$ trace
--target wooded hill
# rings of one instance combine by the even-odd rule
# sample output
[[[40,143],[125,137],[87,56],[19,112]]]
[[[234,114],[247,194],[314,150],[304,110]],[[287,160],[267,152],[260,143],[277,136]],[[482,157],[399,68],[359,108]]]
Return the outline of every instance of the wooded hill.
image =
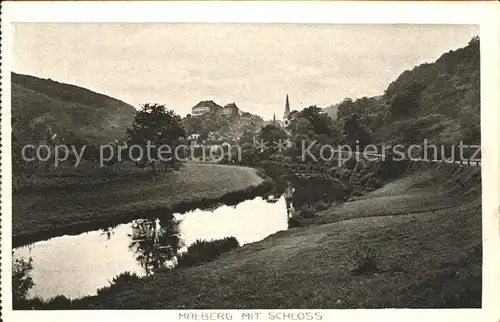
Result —
[[[339,104],[333,105],[324,110],[334,118],[338,118],[340,122],[353,118],[370,133],[374,142],[384,142],[389,144],[422,142],[425,137],[431,142],[438,142],[442,144],[457,143],[462,140],[467,143],[480,144],[480,42],[479,37],[474,37],[465,47],[445,53],[433,63],[424,63],[402,73],[396,80],[392,82],[381,96],[356,99],[347,98]]]

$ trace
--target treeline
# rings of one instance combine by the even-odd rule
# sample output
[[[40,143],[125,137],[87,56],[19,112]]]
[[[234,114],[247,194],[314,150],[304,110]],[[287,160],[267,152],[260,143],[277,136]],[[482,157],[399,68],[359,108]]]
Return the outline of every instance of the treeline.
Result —
[[[317,142],[310,151],[316,152],[325,144],[358,146],[362,148],[368,144],[404,144],[422,144],[425,138],[429,144],[448,146],[456,145],[462,140],[465,144],[480,145],[480,39],[476,36],[470,40],[467,46],[444,54],[435,62],[422,64],[404,72],[388,86],[383,95],[375,97],[347,98],[332,108],[337,110],[336,118],[331,118],[326,111],[315,106],[311,106],[300,111],[292,111],[288,119],[289,125],[284,129],[276,124],[266,124],[257,134],[247,133],[242,139],[241,143],[247,163],[257,162],[281,155],[293,159],[300,155],[302,143],[308,146],[313,142]],[[274,143],[286,139],[290,140],[288,148],[282,154],[270,145],[259,151],[254,141]]]

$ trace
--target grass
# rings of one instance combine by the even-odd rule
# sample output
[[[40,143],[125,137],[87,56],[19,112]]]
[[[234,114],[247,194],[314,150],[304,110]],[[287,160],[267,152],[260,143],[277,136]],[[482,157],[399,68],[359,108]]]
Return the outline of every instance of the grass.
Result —
[[[17,246],[63,234],[75,234],[116,224],[143,217],[154,216],[168,212],[182,212],[188,209],[209,207],[217,202],[237,203],[247,198],[261,193],[269,187],[269,183],[260,178],[255,169],[243,167],[208,164],[187,164],[179,170],[166,175],[152,176],[148,175],[128,174],[112,177],[76,177],[57,176],[47,178],[47,182],[38,183],[30,188],[25,188],[13,194],[13,245]]]
[[[155,308],[186,308],[195,309],[208,308],[285,309],[325,308],[450,307],[481,307],[481,267],[482,258],[480,181],[474,173],[475,169],[453,167],[449,165],[436,166],[422,165],[413,169],[405,176],[359,199],[318,212],[313,222],[306,226],[279,232],[261,241],[238,248],[210,262],[166,272],[160,272],[142,281],[140,285],[125,286],[109,295],[89,297],[75,301],[74,308]],[[354,270],[368,258],[374,260],[376,269],[367,274],[355,274]],[[360,245],[368,245],[373,251],[360,249]],[[452,183],[456,180],[462,180],[459,189]]]

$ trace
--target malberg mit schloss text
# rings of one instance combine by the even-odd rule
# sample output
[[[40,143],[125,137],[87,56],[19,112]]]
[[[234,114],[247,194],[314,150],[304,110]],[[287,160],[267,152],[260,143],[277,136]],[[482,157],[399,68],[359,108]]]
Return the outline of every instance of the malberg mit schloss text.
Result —
[[[178,320],[187,321],[229,321],[234,319],[248,321],[318,321],[323,319],[321,312],[253,312],[248,312],[202,312],[180,313],[178,315]]]

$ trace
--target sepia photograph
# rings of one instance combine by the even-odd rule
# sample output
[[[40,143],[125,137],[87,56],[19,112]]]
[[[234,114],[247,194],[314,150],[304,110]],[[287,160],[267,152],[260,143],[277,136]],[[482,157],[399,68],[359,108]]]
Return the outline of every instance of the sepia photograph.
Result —
[[[483,308],[484,277],[482,171],[485,151],[481,136],[481,38],[479,24],[413,24],[137,22],[12,22],[10,80],[10,131],[2,130],[2,136],[10,134],[12,202],[11,225],[11,297],[13,311],[149,309],[178,310],[177,320],[229,320],[236,318],[227,310],[244,309],[243,320],[309,321],[325,319],[322,309],[447,308]],[[255,310],[274,310],[262,317]]]

